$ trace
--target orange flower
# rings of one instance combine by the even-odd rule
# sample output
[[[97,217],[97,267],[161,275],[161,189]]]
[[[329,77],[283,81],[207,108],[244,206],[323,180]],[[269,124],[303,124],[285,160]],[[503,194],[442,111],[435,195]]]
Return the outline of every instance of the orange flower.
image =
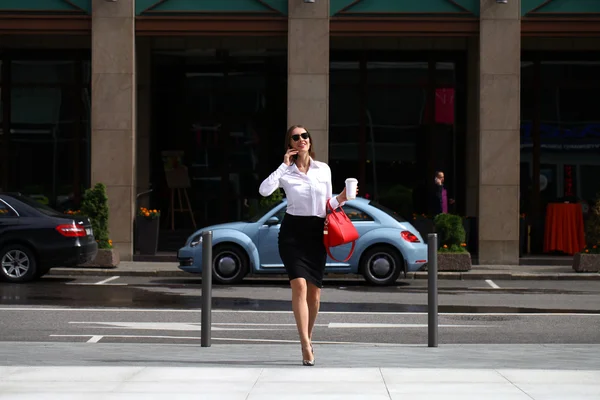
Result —
[[[442,247],[447,249],[449,247],[446,245],[442,245],[444,246]]]
[[[589,249],[588,251],[586,248],[585,253],[589,253]]]
[[[466,243],[461,243],[461,247],[466,247],[467,246]]]
[[[593,249],[596,249],[597,247],[597,245],[595,245],[594,244]]]

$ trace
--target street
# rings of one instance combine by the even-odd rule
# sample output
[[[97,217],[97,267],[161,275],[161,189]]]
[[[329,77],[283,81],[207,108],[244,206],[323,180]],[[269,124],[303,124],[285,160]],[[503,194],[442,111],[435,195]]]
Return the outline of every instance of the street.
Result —
[[[200,344],[201,280],[196,278],[115,277],[85,277],[49,276],[37,282],[22,285],[0,284],[0,320],[0,336],[4,342],[54,342]],[[439,344],[600,344],[600,281],[479,281],[439,280]],[[371,287],[358,280],[327,280],[323,292],[321,310],[314,333],[314,342],[321,344],[347,344],[422,345],[427,343],[427,280],[406,280],[389,287]],[[250,280],[239,286],[213,286],[212,340],[215,344],[272,343],[297,343],[297,333],[291,309],[290,290],[285,280]]]
[[[326,279],[321,309],[313,339],[316,367],[301,367],[300,348],[291,309],[289,284],[283,279],[250,279],[237,286],[213,286],[212,339],[210,347],[201,347],[201,280],[195,277],[49,275],[39,281],[20,285],[0,283],[0,400],[31,398],[58,399],[267,399],[402,399],[469,399],[538,400],[573,399],[590,400],[600,398],[600,304],[600,280],[439,280],[439,347],[427,347],[427,280],[410,278],[389,287],[371,287],[356,279]]]

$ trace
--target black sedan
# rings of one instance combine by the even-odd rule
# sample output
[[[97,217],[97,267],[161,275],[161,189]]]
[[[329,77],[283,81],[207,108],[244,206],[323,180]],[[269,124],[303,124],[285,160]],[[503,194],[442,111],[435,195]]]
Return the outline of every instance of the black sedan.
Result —
[[[63,266],[67,267],[82,264],[95,258],[98,248],[89,219],[85,217],[63,214],[28,197],[18,194],[0,193],[0,280],[12,282],[26,282],[40,277],[48,272],[50,268]]]

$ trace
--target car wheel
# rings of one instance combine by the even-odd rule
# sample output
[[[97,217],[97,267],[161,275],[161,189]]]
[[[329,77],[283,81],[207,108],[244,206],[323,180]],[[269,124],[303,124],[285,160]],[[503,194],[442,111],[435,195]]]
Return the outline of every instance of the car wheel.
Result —
[[[213,250],[213,281],[220,284],[233,284],[240,283],[244,278],[248,272],[248,258],[244,251],[237,246],[233,245],[218,245]]]
[[[398,251],[388,246],[377,246],[367,250],[361,257],[361,270],[364,277],[370,284],[382,286],[392,284],[398,279],[403,268],[403,259]]]
[[[31,281],[36,278],[37,267],[35,258],[31,250],[23,245],[6,245],[0,252],[0,278],[6,281],[18,283]]]

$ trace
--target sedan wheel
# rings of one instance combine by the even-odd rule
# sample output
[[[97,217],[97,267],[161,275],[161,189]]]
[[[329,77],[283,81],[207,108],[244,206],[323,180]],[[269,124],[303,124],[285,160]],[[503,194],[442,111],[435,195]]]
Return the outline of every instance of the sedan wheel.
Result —
[[[215,247],[213,254],[213,278],[214,282],[222,284],[233,284],[241,282],[248,272],[248,262],[246,254],[236,246],[230,245],[222,245]]]
[[[1,279],[13,282],[24,282],[32,280],[35,276],[36,270],[36,262],[30,250],[23,246],[17,245],[9,245],[0,251],[0,277]]]
[[[398,278],[402,270],[402,258],[395,249],[385,246],[379,246],[370,249],[365,252],[361,259],[361,269],[365,278],[369,283],[380,286],[393,284]]]

